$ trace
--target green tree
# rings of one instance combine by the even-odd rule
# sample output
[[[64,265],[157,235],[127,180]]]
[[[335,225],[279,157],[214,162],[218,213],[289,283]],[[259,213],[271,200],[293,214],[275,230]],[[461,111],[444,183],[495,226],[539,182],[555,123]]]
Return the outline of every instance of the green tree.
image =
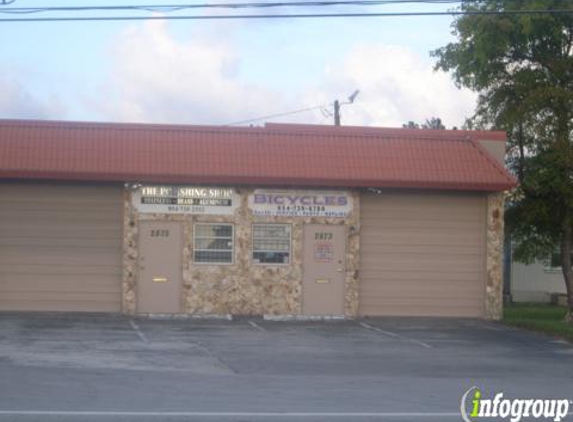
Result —
[[[559,245],[562,271],[568,294],[568,319],[573,322],[573,272],[571,266],[571,254],[573,239],[573,56],[573,2],[558,0],[463,0],[461,11],[470,12],[455,19],[452,31],[457,40],[431,53],[437,60],[436,68],[451,72],[458,86],[470,88],[478,93],[478,103],[475,116],[469,122],[473,127],[505,129],[509,136],[508,164],[519,180],[519,187],[508,196],[507,225],[516,243],[515,258],[525,263],[548,257],[555,245]],[[554,11],[551,13],[510,13],[525,10]],[[471,12],[487,12],[493,14],[471,14]]]
[[[419,124],[413,121],[409,121],[408,123],[402,125],[403,128],[410,129],[431,129],[444,130],[445,126],[443,125],[442,120],[438,117],[431,117],[430,119],[426,119],[425,123]]]
[[[425,123],[420,126],[424,129],[427,129],[444,130],[445,126],[443,125],[442,120],[438,117],[431,117],[430,119],[426,119]]]
[[[419,129],[420,127],[421,126],[417,123],[413,121],[408,121],[408,123],[403,124],[402,127],[406,129]]]

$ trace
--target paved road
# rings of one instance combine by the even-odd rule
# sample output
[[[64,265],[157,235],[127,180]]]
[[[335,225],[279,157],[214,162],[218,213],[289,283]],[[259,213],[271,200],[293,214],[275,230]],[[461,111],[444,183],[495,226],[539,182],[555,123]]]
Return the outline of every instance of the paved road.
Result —
[[[230,422],[265,421],[278,422],[307,421],[459,421],[460,399],[465,390],[475,385],[481,388],[485,396],[498,392],[517,398],[573,398],[573,345],[498,324],[476,320],[393,318],[329,322],[274,322],[248,318],[234,321],[211,321],[197,320],[175,321],[135,319],[112,315],[42,314],[0,313],[0,421],[197,421]]]

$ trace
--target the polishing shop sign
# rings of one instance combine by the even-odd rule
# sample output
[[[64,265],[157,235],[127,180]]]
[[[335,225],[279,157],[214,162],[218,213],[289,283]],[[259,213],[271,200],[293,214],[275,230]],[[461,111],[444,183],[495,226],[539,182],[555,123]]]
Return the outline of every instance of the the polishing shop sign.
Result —
[[[327,217],[344,218],[348,216],[352,210],[352,198],[347,191],[309,191],[287,190],[266,190],[260,189],[254,191],[249,197],[248,203],[250,209],[255,216],[274,216],[297,217]]]
[[[233,188],[202,187],[178,186],[142,186],[137,189],[133,196],[133,204],[138,211],[145,213],[170,213],[193,214],[232,215],[238,202],[237,194]]]

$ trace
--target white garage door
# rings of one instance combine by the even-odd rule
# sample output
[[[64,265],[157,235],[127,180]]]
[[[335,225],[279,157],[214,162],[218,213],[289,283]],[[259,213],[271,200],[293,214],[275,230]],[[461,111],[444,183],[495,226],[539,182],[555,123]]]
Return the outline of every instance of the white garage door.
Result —
[[[38,184],[0,184],[0,310],[77,311],[120,311],[122,246],[122,200],[120,187],[82,186]]]
[[[364,194],[362,198],[360,313],[364,315],[425,316],[452,316],[479,317],[484,316],[485,275],[486,198],[482,195],[407,193]]]

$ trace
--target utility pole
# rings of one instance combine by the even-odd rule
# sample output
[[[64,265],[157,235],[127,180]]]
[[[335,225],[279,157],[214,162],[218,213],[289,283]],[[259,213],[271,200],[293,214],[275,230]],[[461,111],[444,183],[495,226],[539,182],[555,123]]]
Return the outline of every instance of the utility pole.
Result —
[[[348,97],[348,101],[340,103],[339,100],[335,100],[333,104],[334,108],[334,125],[336,126],[340,126],[341,124],[341,120],[340,109],[341,105],[350,104],[354,103],[354,101],[360,90],[356,90]]]
[[[334,103],[334,125],[336,126],[340,126],[341,121],[340,120],[340,105],[339,100],[335,100]]]

